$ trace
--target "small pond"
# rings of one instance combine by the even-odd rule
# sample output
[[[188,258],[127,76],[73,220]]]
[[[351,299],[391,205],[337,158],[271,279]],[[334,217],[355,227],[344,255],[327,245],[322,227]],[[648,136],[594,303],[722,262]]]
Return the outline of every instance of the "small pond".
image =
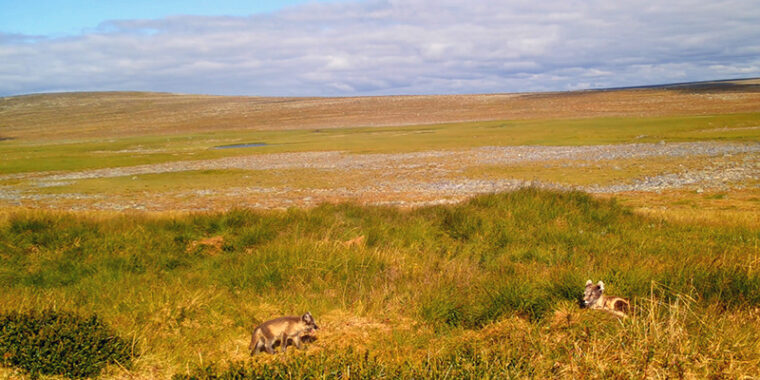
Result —
[[[212,148],[214,149],[227,149],[240,148],[244,148],[259,147],[266,146],[269,144],[259,142],[256,142],[252,143],[246,143],[238,144],[226,145],[216,146]]]

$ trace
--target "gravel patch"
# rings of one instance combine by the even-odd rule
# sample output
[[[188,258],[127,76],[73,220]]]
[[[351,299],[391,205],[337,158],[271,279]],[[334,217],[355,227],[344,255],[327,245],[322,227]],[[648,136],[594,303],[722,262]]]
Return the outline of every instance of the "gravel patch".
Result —
[[[708,142],[687,143],[633,144],[578,146],[528,146],[482,147],[458,151],[432,151],[408,153],[382,154],[350,154],[336,151],[265,154],[207,160],[181,161],[116,168],[111,168],[59,173],[28,173],[27,178],[35,177],[39,181],[65,181],[187,171],[235,169],[253,170],[292,169],[349,170],[416,169],[430,164],[424,163],[433,160],[451,161],[466,165],[501,165],[516,164],[534,161],[565,160],[586,160],[593,161],[655,157],[716,156],[725,154],[760,153],[760,143],[748,144],[732,144]],[[18,179],[25,178],[25,174],[14,174],[0,179]]]

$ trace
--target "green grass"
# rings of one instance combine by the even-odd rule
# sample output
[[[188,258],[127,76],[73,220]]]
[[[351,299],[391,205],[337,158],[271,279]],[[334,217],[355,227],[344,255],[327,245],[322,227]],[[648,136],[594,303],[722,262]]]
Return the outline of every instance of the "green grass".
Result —
[[[299,188],[339,186],[351,181],[347,178],[338,179],[334,176],[326,175],[327,171],[300,169],[262,170],[245,170],[230,169],[226,170],[191,170],[187,171],[100,178],[85,179],[59,185],[37,189],[36,192],[49,194],[74,192],[84,194],[107,194],[126,195],[144,192],[190,191],[200,189],[213,189],[222,190],[234,187],[254,187],[291,186]]]
[[[573,145],[671,141],[697,141],[710,140],[733,141],[757,141],[760,137],[760,129],[745,128],[758,125],[760,113],[718,115],[633,118],[588,118],[584,119],[493,121],[398,127],[374,127],[307,130],[267,131],[223,131],[208,133],[131,137],[62,142],[38,142],[22,140],[0,141],[0,153],[4,158],[0,163],[0,173],[18,173],[35,171],[76,170],[149,164],[182,160],[210,159],[248,154],[336,150],[357,153],[385,153],[464,148],[495,145]],[[215,150],[214,146],[263,141],[270,145],[262,147]],[[721,128],[737,128],[729,131]]]
[[[528,189],[516,192],[478,197],[461,205],[429,207],[409,211],[344,204],[278,212],[235,210],[223,213],[157,217],[126,214],[111,216],[37,211],[8,214],[0,230],[0,312],[54,309],[98,315],[122,336],[134,338],[142,354],[132,371],[136,374],[189,374],[208,378],[238,372],[250,377],[291,373],[334,379],[349,369],[356,374],[422,377],[480,378],[568,376],[572,377],[752,375],[760,362],[760,272],[758,266],[760,231],[752,228],[672,224],[635,215],[614,201],[600,201],[578,192],[551,192]],[[322,328],[318,339],[304,351],[248,360],[245,348],[251,327],[265,319],[310,310]],[[634,317],[622,321],[600,312],[578,310],[576,301],[588,278],[607,282],[608,292],[632,298],[635,310]],[[215,247],[192,243],[215,235],[223,241]],[[340,243],[363,234],[367,244],[351,247]]]

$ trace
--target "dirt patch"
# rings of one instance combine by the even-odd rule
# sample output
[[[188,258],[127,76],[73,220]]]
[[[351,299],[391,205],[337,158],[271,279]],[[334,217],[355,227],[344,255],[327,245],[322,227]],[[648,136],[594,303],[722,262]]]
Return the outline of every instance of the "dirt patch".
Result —
[[[222,236],[214,236],[190,242],[187,246],[186,251],[188,253],[199,251],[199,250],[203,253],[209,255],[216,255],[221,253],[225,241]]]

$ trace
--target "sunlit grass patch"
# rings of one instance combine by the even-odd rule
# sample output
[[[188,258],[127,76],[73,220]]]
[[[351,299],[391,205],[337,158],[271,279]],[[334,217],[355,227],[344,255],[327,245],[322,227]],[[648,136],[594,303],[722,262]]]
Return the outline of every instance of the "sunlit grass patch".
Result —
[[[746,189],[734,189],[728,193],[724,192],[670,191],[666,191],[658,193],[646,192],[627,193],[615,195],[620,202],[634,208],[636,212],[674,222],[726,226],[745,226],[751,228],[760,227],[760,214],[758,210],[760,194],[756,186],[749,182]]]
[[[262,377],[284,379],[292,376],[337,379],[349,377],[447,378],[580,377],[597,378],[620,377],[706,377],[750,375],[760,362],[757,353],[757,332],[752,330],[759,322],[755,319],[736,324],[734,315],[699,306],[688,294],[675,294],[670,301],[664,300],[662,286],[652,282],[652,293],[639,304],[636,312],[629,319],[619,320],[603,312],[580,311],[564,303],[559,306],[549,322],[531,323],[517,317],[505,318],[476,330],[459,330],[435,340],[435,347],[423,355],[399,356],[377,347],[321,350],[313,353],[298,353],[276,357],[226,363],[204,363],[177,375],[175,379],[203,379],[226,378],[252,379]]]
[[[53,186],[36,187],[32,184],[27,184],[28,188],[35,192],[49,194],[61,193],[106,194],[127,195],[137,193],[173,193],[193,191],[215,191],[223,195],[230,190],[250,188],[288,188],[297,189],[351,187],[369,184],[378,176],[373,172],[338,172],[330,170],[294,169],[252,170],[230,169],[221,170],[192,170],[162,173],[129,175],[125,176],[81,179],[52,184]]]

